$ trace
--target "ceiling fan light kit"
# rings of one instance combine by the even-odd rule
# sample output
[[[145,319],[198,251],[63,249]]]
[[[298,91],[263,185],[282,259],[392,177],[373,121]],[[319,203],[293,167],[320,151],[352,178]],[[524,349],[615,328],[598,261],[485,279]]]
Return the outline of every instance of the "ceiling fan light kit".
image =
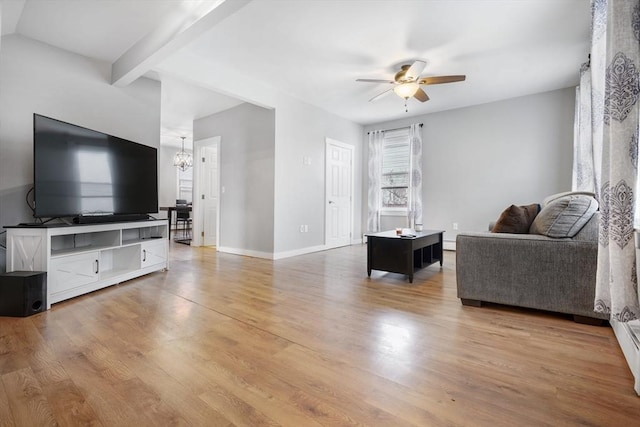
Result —
[[[356,81],[362,82],[377,83],[394,84],[392,91],[405,100],[405,111],[408,112],[407,101],[411,96],[422,102],[429,101],[429,97],[420,85],[442,84],[463,81],[466,79],[466,75],[430,76],[420,76],[426,65],[425,61],[417,60],[410,64],[401,65],[401,70],[396,73],[393,80],[375,79],[357,79]],[[392,90],[388,89],[370,99],[369,102],[375,101]]]
[[[411,97],[415,95],[415,94],[419,88],[419,84],[416,82],[407,82],[394,86],[393,91],[399,96],[406,99]]]

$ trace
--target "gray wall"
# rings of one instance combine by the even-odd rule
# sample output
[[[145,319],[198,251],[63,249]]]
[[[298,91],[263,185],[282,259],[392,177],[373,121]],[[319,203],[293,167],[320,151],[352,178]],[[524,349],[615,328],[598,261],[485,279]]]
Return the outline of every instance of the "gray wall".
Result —
[[[567,88],[508,100],[367,126],[365,130],[389,129],[417,122],[423,123],[423,184],[424,228],[445,230],[445,240],[454,241],[458,231],[485,231],[489,222],[494,221],[508,205],[538,203],[549,194],[571,190],[571,178],[575,89]],[[363,174],[363,229],[366,229],[367,183],[367,170]],[[362,156],[365,166],[368,153],[366,147]],[[460,229],[454,231],[452,225],[456,221]]]
[[[360,219],[362,212],[359,190],[362,186],[362,126],[300,101],[282,96],[278,100],[276,111],[276,149],[275,252],[277,257],[290,255],[306,248],[320,249],[325,242],[325,159],[326,137],[354,146],[354,208],[353,235],[355,239],[361,234]],[[309,232],[300,234],[299,225],[308,225]],[[310,157],[311,165],[303,165],[303,157]]]
[[[33,220],[25,202],[25,195],[33,183],[32,146],[33,113],[37,113],[155,147],[159,146],[160,120],[160,82],[143,78],[124,88],[110,86],[110,64],[91,59],[62,50],[17,35],[3,36],[0,54],[0,166],[0,226]],[[0,252],[0,262],[4,264],[4,253]]]
[[[225,190],[220,196],[220,249],[229,249],[246,253],[259,252],[266,256],[272,254],[274,247],[274,176],[275,154],[275,111],[248,104],[243,104],[228,110],[194,121],[194,141],[217,136],[221,136],[220,149],[220,184]]]

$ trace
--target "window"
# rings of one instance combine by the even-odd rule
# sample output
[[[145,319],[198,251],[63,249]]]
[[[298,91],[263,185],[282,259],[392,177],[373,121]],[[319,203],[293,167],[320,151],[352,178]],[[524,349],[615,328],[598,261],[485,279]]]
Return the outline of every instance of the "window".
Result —
[[[192,202],[193,176],[193,169],[192,167],[183,172],[180,168],[176,168],[177,172],[177,199],[187,200],[188,204]]]
[[[409,137],[409,128],[385,132],[384,139],[382,146],[382,161],[381,192],[381,199],[382,209],[386,211],[393,211],[406,212],[408,207],[409,191],[410,152]]]

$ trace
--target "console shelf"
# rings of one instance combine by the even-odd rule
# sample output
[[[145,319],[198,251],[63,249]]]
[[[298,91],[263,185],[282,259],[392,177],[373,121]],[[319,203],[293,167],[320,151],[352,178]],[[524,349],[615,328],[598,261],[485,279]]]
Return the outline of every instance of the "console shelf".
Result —
[[[55,303],[156,271],[168,268],[168,226],[166,220],[148,220],[116,223],[59,226],[7,226],[7,272],[16,271],[47,271],[47,309]]]

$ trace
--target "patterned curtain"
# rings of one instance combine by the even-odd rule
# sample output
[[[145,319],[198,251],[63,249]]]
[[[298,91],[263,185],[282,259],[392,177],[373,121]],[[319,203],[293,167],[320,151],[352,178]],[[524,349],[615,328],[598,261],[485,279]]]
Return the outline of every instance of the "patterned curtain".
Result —
[[[579,85],[576,89],[576,96],[574,130],[574,149],[572,187],[572,191],[582,191],[595,193],[594,159],[593,157],[591,103],[591,71],[589,61],[582,65],[580,72],[580,81]]]
[[[621,322],[626,322],[640,318],[640,302],[638,294],[633,222],[637,195],[638,131],[640,112],[640,0],[592,0],[593,13],[591,65],[592,69],[592,93],[593,135],[596,189],[600,204],[601,219],[599,236],[595,312],[610,313],[611,318]]]
[[[417,224],[422,224],[423,219],[422,200],[422,136],[420,124],[415,124],[410,127],[409,135],[410,153],[409,197],[409,208],[408,212],[409,218],[409,227],[413,228]]]
[[[384,131],[371,131],[369,134],[368,151],[369,149],[368,170],[368,220],[367,227],[369,232],[376,232],[380,231],[380,220],[381,198],[380,190],[381,182],[382,156],[382,145],[384,138]]]

